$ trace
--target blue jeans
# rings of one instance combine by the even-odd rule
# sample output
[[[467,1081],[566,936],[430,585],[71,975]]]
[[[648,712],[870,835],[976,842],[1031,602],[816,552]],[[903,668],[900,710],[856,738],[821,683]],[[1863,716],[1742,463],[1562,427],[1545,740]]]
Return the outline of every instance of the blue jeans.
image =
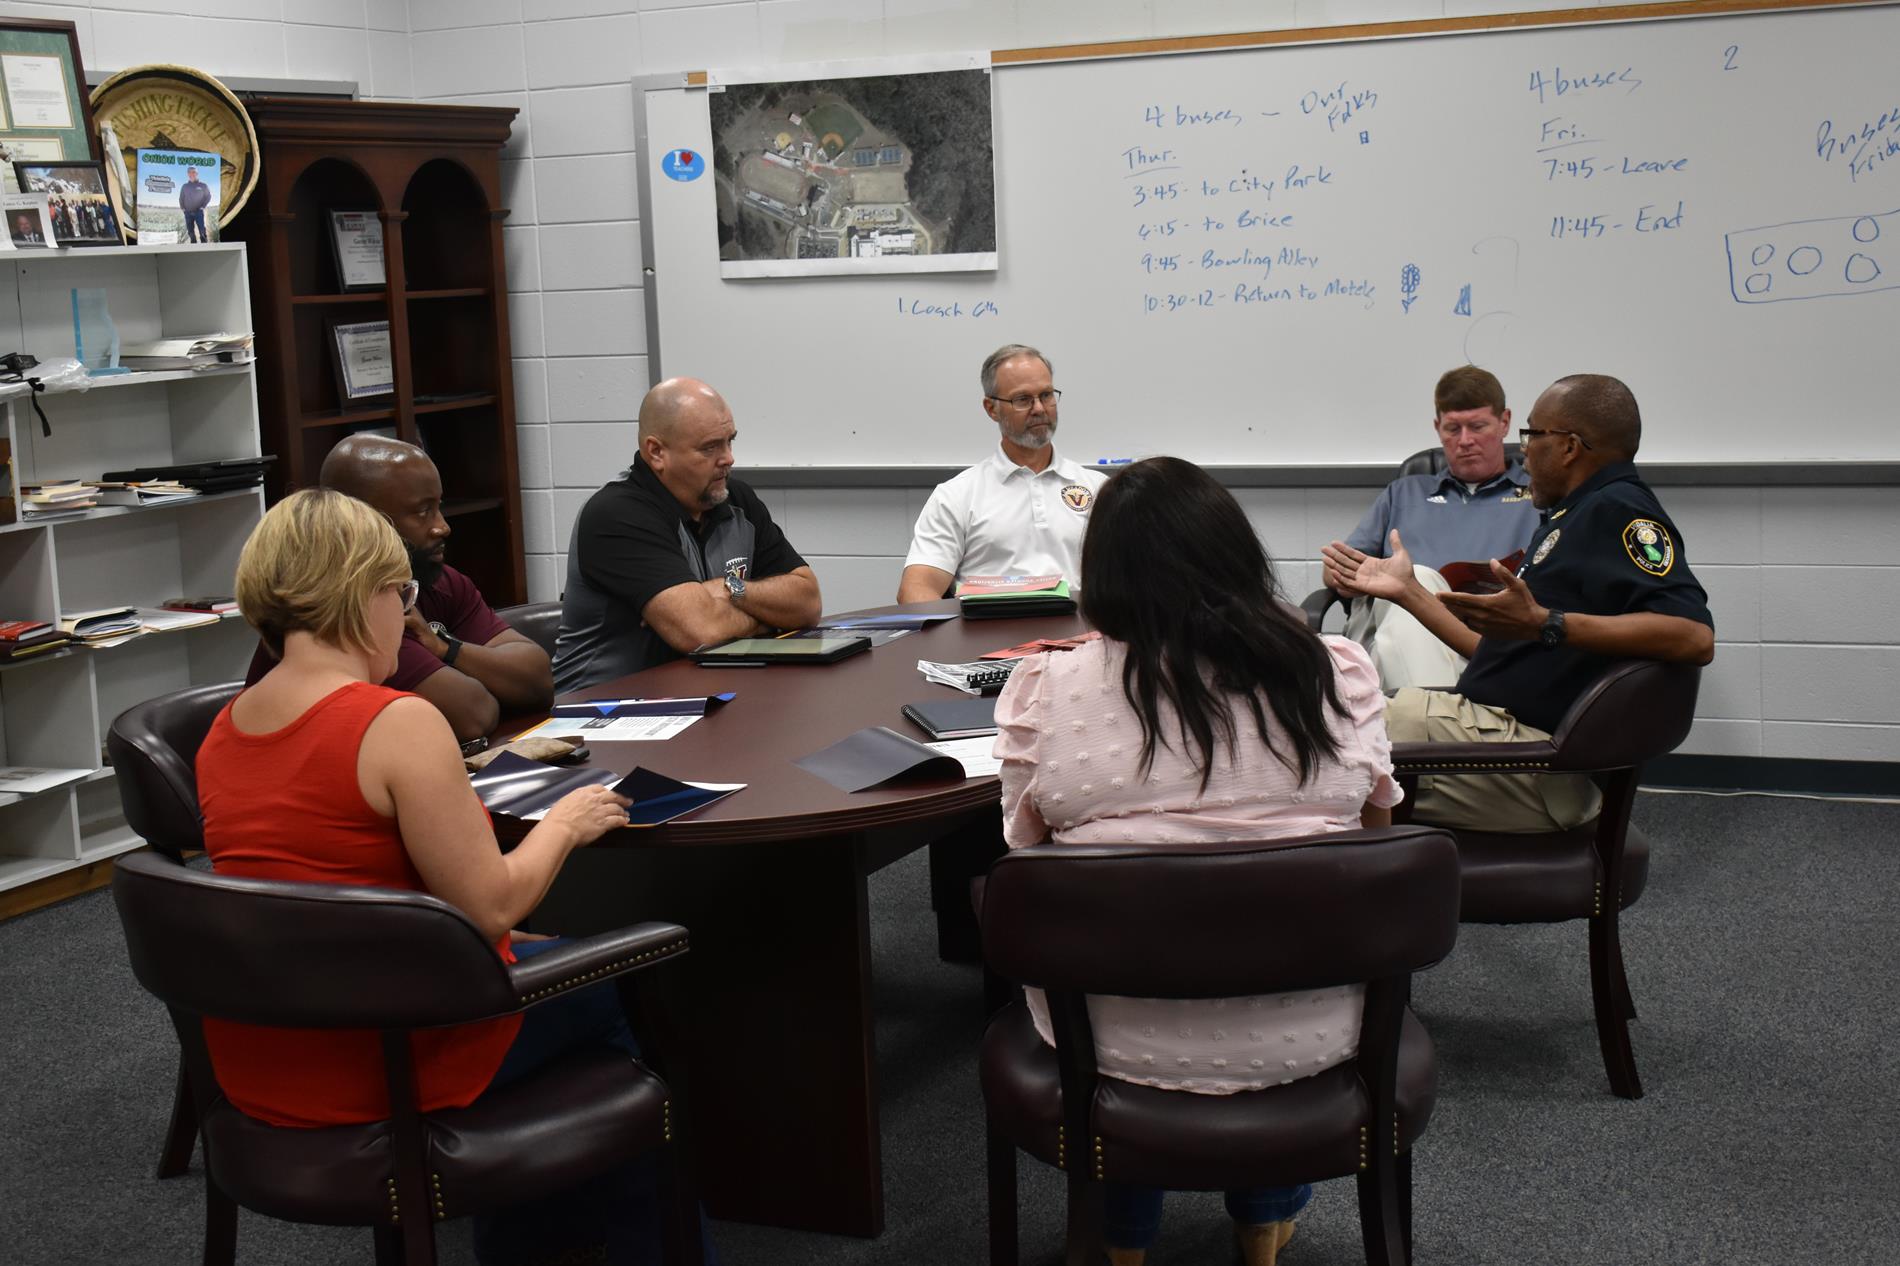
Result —
[[[474,1217],[474,1249],[481,1266],[509,1266],[551,1258],[590,1244],[607,1243],[607,1261],[615,1266],[657,1266],[662,1261],[656,1153],[650,1151],[589,1181],[550,1196]],[[506,1087],[570,1052],[591,1047],[608,1047],[636,1059],[640,1053],[612,983],[603,983],[551,999],[524,1012],[521,1027],[484,1095]],[[558,940],[518,942],[513,948],[518,959],[525,959],[564,943]],[[715,1253],[701,1226],[705,1266],[718,1266]]]
[[[1158,1189],[1104,1181],[1104,1239],[1109,1247],[1129,1250],[1150,1248],[1158,1235],[1165,1191]],[[1309,1202],[1313,1191],[1309,1183],[1293,1187],[1244,1189],[1225,1192],[1225,1210],[1236,1223],[1254,1225],[1292,1218]]]

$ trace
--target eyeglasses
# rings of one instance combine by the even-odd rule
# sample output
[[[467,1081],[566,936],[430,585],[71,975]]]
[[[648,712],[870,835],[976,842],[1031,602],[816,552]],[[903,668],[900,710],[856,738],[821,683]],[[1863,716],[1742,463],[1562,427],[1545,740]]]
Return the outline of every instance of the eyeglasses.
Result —
[[[418,599],[420,590],[420,583],[415,578],[398,583],[398,592],[402,602],[402,612],[406,615],[414,608]]]
[[[1062,394],[1060,390],[1051,388],[1038,394],[1025,393],[1007,398],[992,396],[986,398],[1008,406],[1019,412],[1026,412],[1035,404],[1039,402],[1046,409],[1055,408]]]
[[[1571,430],[1524,427],[1519,430],[1520,442],[1527,442],[1534,437],[1549,435],[1565,435],[1573,437],[1586,450],[1593,450],[1593,445],[1579,433]]]

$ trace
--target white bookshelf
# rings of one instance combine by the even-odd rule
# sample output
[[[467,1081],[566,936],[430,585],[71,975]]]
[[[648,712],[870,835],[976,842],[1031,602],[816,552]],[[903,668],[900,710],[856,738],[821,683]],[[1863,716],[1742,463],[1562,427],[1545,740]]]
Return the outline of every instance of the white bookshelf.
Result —
[[[116,779],[102,757],[112,719],[132,704],[186,686],[240,678],[256,642],[243,620],[226,619],[210,625],[141,637],[116,648],[65,650],[0,666],[0,764],[84,768],[93,772],[67,785],[0,804],[0,890],[18,887],[139,846],[121,814]],[[71,518],[0,525],[0,619],[53,619],[57,611],[120,605],[156,606],[174,596],[232,592],[237,554],[264,510],[261,487],[150,507],[102,507]],[[243,366],[196,373],[127,374],[98,378],[84,391],[47,392],[38,397],[53,430],[47,437],[26,397],[12,398],[3,406],[16,483],[95,477],[110,469],[260,455],[255,373]],[[0,351],[27,350],[43,363],[73,356],[72,288],[103,288],[123,343],[253,327],[244,245],[234,244],[23,251],[0,256],[0,274],[12,278],[14,295],[0,282]]]

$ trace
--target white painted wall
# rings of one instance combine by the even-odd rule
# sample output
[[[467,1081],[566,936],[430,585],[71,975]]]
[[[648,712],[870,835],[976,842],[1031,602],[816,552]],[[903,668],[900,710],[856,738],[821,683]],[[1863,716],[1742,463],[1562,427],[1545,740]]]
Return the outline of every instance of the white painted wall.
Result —
[[[78,29],[83,61],[90,72],[115,71],[134,64],[171,63],[197,67],[221,77],[353,81],[365,97],[408,99],[414,95],[409,46],[409,15],[406,0],[101,0],[97,3],[39,3],[34,0],[0,1],[0,15],[73,21]]]
[[[3,2],[0,13],[74,18],[88,64],[111,69],[138,61],[176,60],[226,75],[357,79],[366,95],[516,106],[521,112],[503,163],[512,213],[507,230],[530,593],[539,601],[559,596],[569,526],[581,502],[633,454],[631,420],[647,382],[629,80],[640,74],[712,66],[1034,45],[1577,7],[1587,0],[795,0],[183,0],[192,16],[173,17],[168,0],[104,0],[89,6]],[[1715,608],[1720,643],[1687,752],[1900,761],[1900,498],[1892,489],[1664,489]],[[890,600],[923,491],[889,488],[860,490],[761,489],[774,513],[818,571],[831,611]],[[1242,498],[1296,597],[1313,586],[1317,548],[1355,523],[1369,491],[1248,491]],[[972,403],[972,461],[987,438]],[[1086,417],[1064,419],[1085,436]]]

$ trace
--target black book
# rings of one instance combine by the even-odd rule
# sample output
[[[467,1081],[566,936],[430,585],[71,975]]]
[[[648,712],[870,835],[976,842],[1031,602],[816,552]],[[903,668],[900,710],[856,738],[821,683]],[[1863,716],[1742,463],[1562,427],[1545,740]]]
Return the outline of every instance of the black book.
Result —
[[[902,714],[937,740],[945,740],[995,734],[997,730],[994,714],[997,700],[993,695],[952,699],[939,699],[907,704],[902,707]]]

